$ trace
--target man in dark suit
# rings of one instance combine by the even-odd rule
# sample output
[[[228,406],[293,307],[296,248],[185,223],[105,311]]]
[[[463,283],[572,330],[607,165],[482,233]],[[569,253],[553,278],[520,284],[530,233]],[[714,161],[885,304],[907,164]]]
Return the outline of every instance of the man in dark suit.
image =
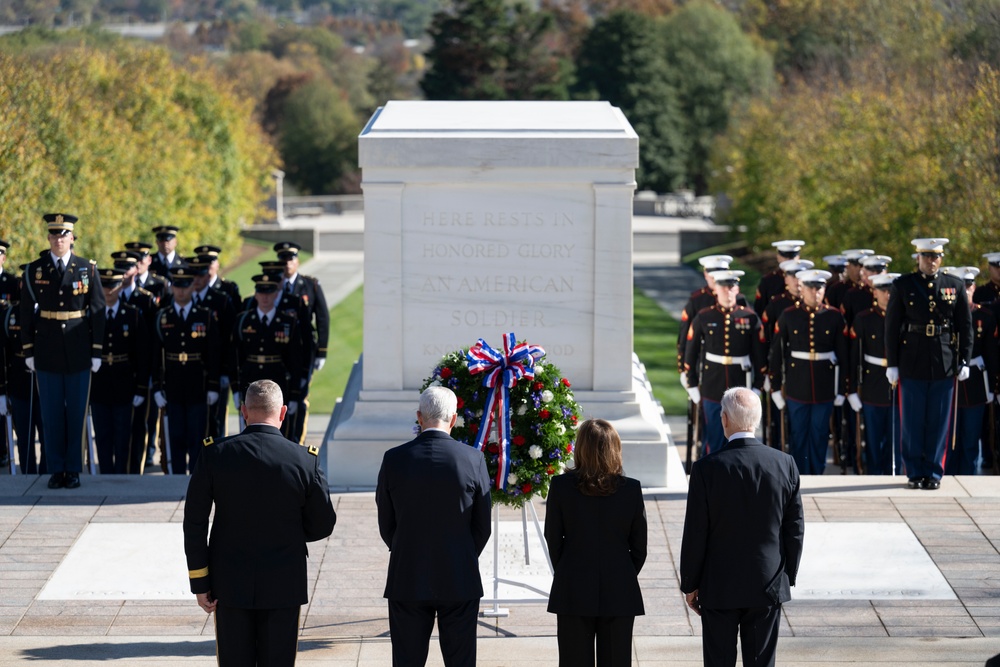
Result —
[[[266,379],[249,386],[241,410],[248,427],[239,435],[217,441],[207,438],[188,487],[183,523],[185,546],[191,589],[205,613],[216,612],[217,657],[221,666],[268,665],[279,667],[295,665],[300,607],[307,602],[307,542],[323,539],[333,532],[336,516],[315,447],[304,448],[283,438],[279,429],[286,412],[279,387]],[[215,513],[209,540],[209,519],[215,503]]]
[[[392,645],[393,667],[424,666],[428,653],[430,636],[437,616],[442,656],[447,667],[474,667],[476,660],[476,622],[479,599],[484,595],[477,559],[490,537],[490,484],[484,457],[478,450],[453,440],[449,435],[456,422],[457,397],[445,387],[430,387],[422,393],[417,418],[422,432],[416,439],[386,452],[379,473],[376,494],[380,535],[391,551],[384,596],[388,599],[389,622]]]
[[[691,473],[681,553],[681,589],[689,606],[702,617],[704,664],[709,667],[736,665],[736,635],[740,634],[744,666],[774,665],[782,603],[791,599],[789,587],[794,586],[803,544],[804,520],[799,488],[799,474],[792,457],[763,444],[753,436],[761,417],[760,399],[749,389],[741,387],[728,390],[723,396],[721,417],[728,442],[723,449],[695,462]]]

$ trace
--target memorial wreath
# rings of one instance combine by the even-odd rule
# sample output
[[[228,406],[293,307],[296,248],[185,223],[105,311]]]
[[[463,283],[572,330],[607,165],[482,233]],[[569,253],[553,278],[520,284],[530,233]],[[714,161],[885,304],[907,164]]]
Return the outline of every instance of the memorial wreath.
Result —
[[[505,334],[503,350],[494,350],[482,338],[472,347],[447,353],[421,387],[421,391],[431,386],[446,386],[454,391],[458,399],[457,422],[451,433],[455,439],[478,449],[484,453],[491,480],[493,502],[519,507],[536,494],[546,497],[551,477],[562,472],[572,457],[580,408],[574,398],[570,383],[555,365],[546,362],[544,349],[523,342],[517,343],[513,333]]]

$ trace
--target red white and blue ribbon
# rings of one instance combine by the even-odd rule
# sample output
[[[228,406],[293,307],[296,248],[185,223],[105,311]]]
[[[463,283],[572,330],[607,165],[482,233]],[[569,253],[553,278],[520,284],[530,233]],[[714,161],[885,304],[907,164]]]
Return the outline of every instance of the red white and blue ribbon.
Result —
[[[510,391],[522,378],[534,379],[534,363],[546,354],[543,348],[525,343],[517,344],[513,332],[503,335],[503,353],[491,348],[482,338],[466,353],[469,372],[473,375],[484,373],[483,386],[489,388],[489,392],[474,446],[485,454],[493,421],[496,415],[499,441],[497,473],[495,488],[505,490],[510,466]]]

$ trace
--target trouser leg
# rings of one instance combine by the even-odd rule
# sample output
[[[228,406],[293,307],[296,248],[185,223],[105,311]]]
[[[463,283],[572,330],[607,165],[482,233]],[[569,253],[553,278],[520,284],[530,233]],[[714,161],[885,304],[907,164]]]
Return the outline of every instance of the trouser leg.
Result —
[[[433,629],[435,614],[434,607],[428,603],[388,600],[388,608],[390,635],[392,647],[392,667],[424,667],[429,649],[429,641]]]
[[[436,612],[439,632],[439,643],[445,667],[476,667],[476,626],[478,614],[479,599],[438,605]]]
[[[627,667],[631,666],[632,648],[632,631],[634,623],[634,616],[620,616],[616,617],[598,617],[596,625],[596,667]]]
[[[565,614],[557,614],[557,640],[559,655],[559,667],[592,667],[595,663],[595,644],[597,624],[597,618]]]

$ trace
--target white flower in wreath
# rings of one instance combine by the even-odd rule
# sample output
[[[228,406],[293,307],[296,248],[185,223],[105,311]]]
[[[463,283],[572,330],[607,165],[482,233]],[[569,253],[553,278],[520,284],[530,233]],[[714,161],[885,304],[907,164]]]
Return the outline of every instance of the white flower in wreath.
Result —
[[[461,428],[465,426],[465,422],[464,418],[460,415],[457,415],[456,420],[455,427],[457,428]]]
[[[435,380],[430,383],[429,387],[437,387],[442,386],[440,381],[435,379]]]
[[[552,391],[548,390],[544,390],[541,394],[541,398],[542,402],[546,403],[550,402],[554,399],[554,395]]]
[[[477,418],[481,418],[483,414],[483,412],[481,409],[476,411],[475,415]]]
[[[545,367],[544,364],[540,363],[541,362],[536,362],[534,365],[534,370],[539,374],[543,372]]]
[[[512,472],[508,474],[507,480],[508,484],[515,485],[518,481],[518,476],[516,473]]]
[[[522,416],[526,414],[527,408],[527,407],[524,403],[517,408],[516,413],[518,416]]]
[[[542,456],[543,452],[542,448],[537,445],[533,445],[529,447],[528,453],[530,458],[538,460]]]
[[[560,423],[559,422],[556,426],[556,431],[559,436],[564,435],[566,431],[566,429],[564,425]]]
[[[558,473],[561,474],[565,472],[566,468],[565,463],[561,461],[560,461],[558,465]]]

